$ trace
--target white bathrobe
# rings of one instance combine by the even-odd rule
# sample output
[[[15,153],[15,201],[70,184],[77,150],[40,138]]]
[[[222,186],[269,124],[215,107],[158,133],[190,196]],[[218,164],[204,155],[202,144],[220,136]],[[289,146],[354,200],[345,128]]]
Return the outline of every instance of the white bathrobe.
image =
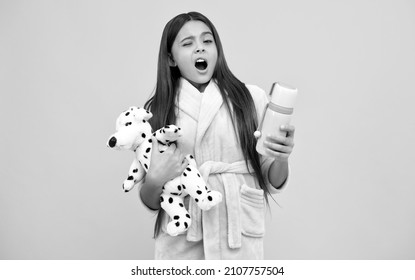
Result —
[[[186,233],[175,237],[170,236],[164,231],[169,218],[165,214],[161,234],[155,239],[155,259],[263,259],[263,244],[265,216],[265,204],[263,192],[254,176],[248,172],[228,111],[216,83],[212,80],[202,94],[185,79],[181,79],[180,93],[176,106],[178,110],[177,125],[182,128],[183,136],[178,140],[177,147],[185,154],[189,153],[194,155],[200,171],[211,189],[220,191],[224,198],[222,202],[208,211],[200,211],[192,200],[186,199],[186,204],[192,217],[192,225]],[[268,101],[266,93],[258,87],[246,85],[252,95],[257,111],[259,120]],[[261,157],[261,168],[271,194],[282,191],[284,187],[276,189],[269,184],[267,174],[273,159]]]

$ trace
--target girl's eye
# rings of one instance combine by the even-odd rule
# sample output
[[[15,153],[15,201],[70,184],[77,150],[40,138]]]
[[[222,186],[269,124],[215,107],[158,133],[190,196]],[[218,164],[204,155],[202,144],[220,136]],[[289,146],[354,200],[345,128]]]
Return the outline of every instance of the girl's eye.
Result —
[[[213,40],[207,39],[208,40],[204,40],[204,43],[211,44],[209,43],[213,43]]]
[[[193,43],[191,42],[186,42],[182,45],[184,46],[187,47],[185,46],[189,46]]]

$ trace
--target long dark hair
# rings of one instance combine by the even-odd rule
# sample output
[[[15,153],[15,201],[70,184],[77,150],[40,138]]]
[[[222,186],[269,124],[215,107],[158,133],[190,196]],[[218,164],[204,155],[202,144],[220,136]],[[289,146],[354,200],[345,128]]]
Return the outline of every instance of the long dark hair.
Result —
[[[157,77],[157,82],[154,94],[145,104],[144,107],[153,113],[153,117],[149,120],[154,130],[156,130],[168,124],[174,124],[176,120],[175,103],[181,75],[178,67],[169,67],[169,58],[174,40],[184,24],[191,20],[200,21],[206,24],[210,29],[212,33],[216,44],[218,55],[216,67],[212,77],[216,82],[219,88],[225,104],[231,113],[232,124],[237,132],[240,147],[249,170],[254,172],[261,188],[264,190],[266,199],[269,192],[265,184],[265,181],[262,175],[259,156],[255,149],[256,144],[256,140],[253,134],[257,127],[258,123],[255,106],[251,95],[245,85],[235,77],[228,67],[225,59],[221,42],[217,30],[208,18],[197,12],[190,12],[181,14],[175,17],[167,23],[164,29],[161,40],[158,60]],[[160,209],[155,226],[154,235],[155,237],[159,234],[161,225],[161,219],[164,212]]]

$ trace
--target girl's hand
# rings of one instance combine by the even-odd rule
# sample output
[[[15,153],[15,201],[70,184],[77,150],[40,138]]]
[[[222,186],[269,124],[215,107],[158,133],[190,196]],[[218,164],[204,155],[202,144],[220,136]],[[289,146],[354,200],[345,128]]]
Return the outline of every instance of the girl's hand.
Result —
[[[156,138],[152,136],[153,143],[152,148],[151,163],[146,176],[146,181],[154,185],[158,186],[162,186],[168,181],[182,174],[188,163],[184,156],[174,143],[169,146],[164,152],[160,153],[159,150],[159,144]]]
[[[292,152],[294,145],[294,137],[295,127],[291,125],[284,125],[286,126],[281,126],[280,130],[286,132],[286,137],[282,136],[267,136],[264,142],[264,147],[267,154],[272,157],[279,161],[288,161],[289,156]]]

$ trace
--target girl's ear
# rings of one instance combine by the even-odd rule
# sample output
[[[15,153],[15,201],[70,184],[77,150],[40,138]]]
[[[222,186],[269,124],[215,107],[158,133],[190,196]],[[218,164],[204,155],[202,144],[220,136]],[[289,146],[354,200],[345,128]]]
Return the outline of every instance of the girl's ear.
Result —
[[[174,59],[172,55],[170,53],[168,56],[169,62],[169,66],[172,67],[176,67],[177,65],[177,64]]]

